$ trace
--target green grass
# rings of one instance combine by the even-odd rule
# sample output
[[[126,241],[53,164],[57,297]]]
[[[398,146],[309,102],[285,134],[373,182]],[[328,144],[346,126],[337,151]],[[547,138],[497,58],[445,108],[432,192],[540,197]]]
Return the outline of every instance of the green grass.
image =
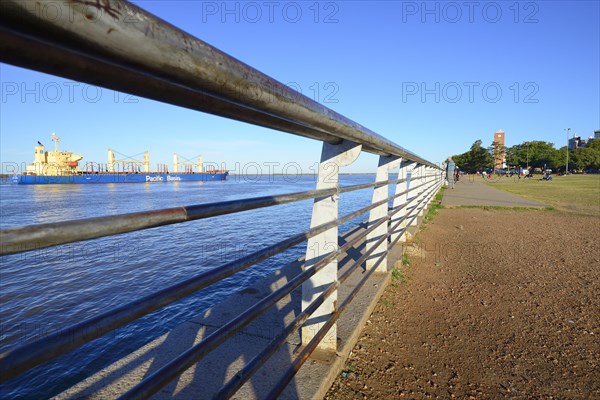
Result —
[[[431,221],[438,213],[439,209],[445,208],[444,207],[441,203],[445,189],[445,187],[442,187],[436,195],[435,197],[429,206],[428,210],[425,216],[424,215],[423,223],[425,224]]]
[[[381,299],[381,302],[385,307],[390,308],[394,308],[395,306],[396,305],[392,302],[386,299]]]
[[[356,368],[352,363],[348,362],[347,361],[345,368],[346,366],[345,370],[348,371],[352,372],[356,372],[357,369]]]
[[[558,210],[580,214],[596,216],[600,216],[600,174],[591,174],[587,175],[578,175],[554,176],[552,181],[539,181],[540,174],[530,179],[515,180],[511,178],[503,178],[490,182],[486,182],[487,185],[528,198],[539,201],[549,206]]]
[[[402,283],[407,283],[408,281],[407,277],[405,276],[404,272],[399,269],[396,268],[392,270],[392,279],[397,282]]]
[[[404,253],[402,256],[402,265],[406,266],[410,266],[410,260],[408,254]]]
[[[398,287],[399,285],[408,283],[408,279],[405,274],[404,269],[410,266],[410,260],[408,255],[405,252],[402,256],[401,260],[402,268],[396,267],[392,270],[392,287]]]

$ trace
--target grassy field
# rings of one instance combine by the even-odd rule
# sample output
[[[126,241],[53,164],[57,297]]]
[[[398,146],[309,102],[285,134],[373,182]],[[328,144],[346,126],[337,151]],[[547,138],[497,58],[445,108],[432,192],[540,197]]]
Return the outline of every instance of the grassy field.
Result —
[[[540,175],[535,178],[527,179],[501,178],[488,183],[490,186],[542,202],[559,210],[589,215],[600,216],[600,174],[583,175],[553,176],[553,181],[539,181]]]

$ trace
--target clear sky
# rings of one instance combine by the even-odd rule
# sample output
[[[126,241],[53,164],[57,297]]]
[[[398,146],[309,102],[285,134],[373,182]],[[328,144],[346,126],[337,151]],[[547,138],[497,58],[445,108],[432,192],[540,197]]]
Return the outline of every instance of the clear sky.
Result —
[[[403,1],[279,1],[233,2],[188,0],[184,1],[134,1],[139,6],[327,106],[433,162],[467,150],[474,141],[481,138],[486,146],[491,144],[495,130],[504,129],[508,146],[528,140],[545,140],[564,146],[567,141],[565,127],[585,138],[600,128],[600,10],[598,1],[421,2]],[[108,147],[130,156],[149,150],[153,167],[159,162],[171,164],[173,151],[185,159],[202,153],[206,161],[225,162],[228,169],[253,173],[257,162],[268,173],[267,163],[298,162],[307,173],[320,156],[320,142],[115,92],[4,64],[0,66],[1,95],[0,156],[2,164],[32,162],[34,144],[39,140],[51,148],[50,132],[56,132],[62,139],[60,148],[84,155],[87,161],[106,162]],[[347,172],[371,172],[376,164],[375,156],[364,153]]]

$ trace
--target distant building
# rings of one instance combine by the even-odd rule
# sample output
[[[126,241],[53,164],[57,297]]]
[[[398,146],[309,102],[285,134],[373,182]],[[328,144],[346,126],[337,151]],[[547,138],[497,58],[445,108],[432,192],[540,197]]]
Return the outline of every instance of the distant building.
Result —
[[[594,132],[594,136],[590,136],[587,140],[581,138],[580,136],[574,135],[572,139],[571,137],[568,142],[568,146],[569,150],[574,150],[578,148],[585,148],[589,144],[595,140],[600,140],[600,130],[595,130]]]
[[[574,135],[573,138],[570,138],[568,144],[569,150],[574,150],[578,148],[581,148],[586,147],[586,141],[585,139],[581,139],[581,137],[579,136]]]
[[[494,168],[499,169],[506,168],[505,151],[505,132],[502,130],[497,130],[494,135]]]

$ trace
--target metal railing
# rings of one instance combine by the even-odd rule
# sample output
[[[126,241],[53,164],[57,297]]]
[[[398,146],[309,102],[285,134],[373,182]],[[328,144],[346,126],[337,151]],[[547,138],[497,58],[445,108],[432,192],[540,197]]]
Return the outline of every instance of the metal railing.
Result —
[[[409,226],[416,224],[443,182],[439,167],[276,81],[124,0],[107,0],[103,2],[75,2],[69,14],[49,20],[34,12],[33,0],[4,0],[0,14],[0,61],[315,139],[324,142],[316,189],[311,191],[60,222],[0,230],[1,256],[166,225],[175,224],[314,198],[311,229],[61,331],[0,355],[0,378],[2,382],[308,240],[304,269],[286,284],[273,292],[148,377],[122,396],[127,399],[148,398],[299,286],[311,300],[288,326],[264,350],[244,366],[215,396],[225,398],[232,396],[291,335],[301,330],[304,346],[267,397],[277,397],[316,347],[330,348],[323,338],[335,328],[335,322],[374,272],[387,272],[387,251],[405,235]],[[353,162],[362,150],[380,155],[375,183],[339,187],[339,168]],[[340,218],[336,198],[342,193],[373,188],[373,203]],[[341,246],[338,245],[338,226],[370,212],[362,231]],[[367,271],[350,295],[336,308],[337,290],[353,271],[365,264]],[[364,253],[341,275],[337,276],[337,259],[354,246],[366,242]],[[104,12],[90,25],[84,7],[101,7]],[[311,244],[334,244],[321,254],[310,253]],[[310,316],[326,315],[327,319],[305,330]],[[389,179],[389,171],[398,169],[398,179]],[[389,185],[396,185],[395,195],[389,196]],[[37,3],[49,3],[49,0],[37,0]]]

